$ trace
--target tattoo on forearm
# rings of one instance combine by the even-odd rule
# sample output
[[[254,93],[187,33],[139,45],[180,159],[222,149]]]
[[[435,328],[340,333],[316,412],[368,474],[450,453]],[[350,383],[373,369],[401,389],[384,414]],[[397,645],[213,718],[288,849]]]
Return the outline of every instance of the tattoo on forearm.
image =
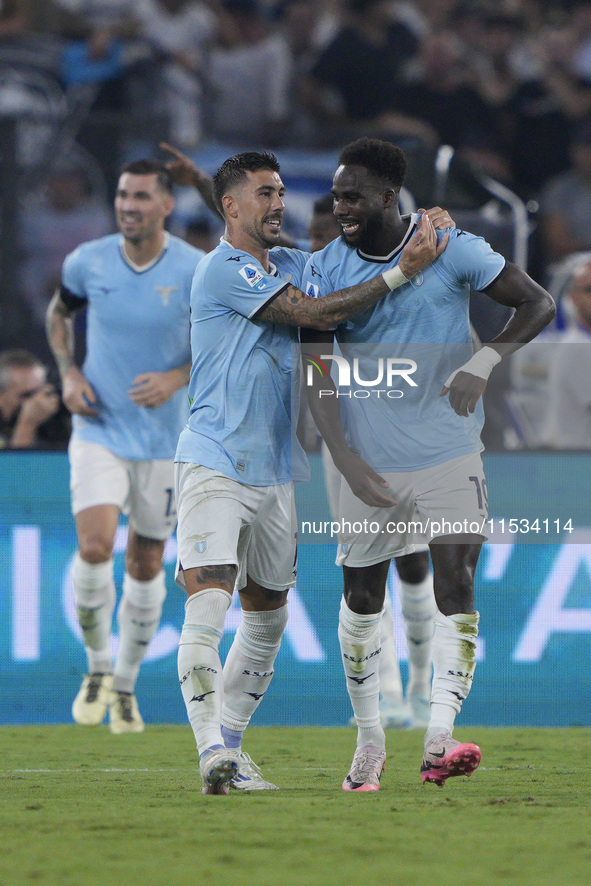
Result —
[[[259,312],[258,317],[268,322],[281,323],[295,326],[328,329],[373,306],[389,291],[381,276],[369,281],[331,293],[322,298],[312,298],[293,286],[288,286],[281,292]]]

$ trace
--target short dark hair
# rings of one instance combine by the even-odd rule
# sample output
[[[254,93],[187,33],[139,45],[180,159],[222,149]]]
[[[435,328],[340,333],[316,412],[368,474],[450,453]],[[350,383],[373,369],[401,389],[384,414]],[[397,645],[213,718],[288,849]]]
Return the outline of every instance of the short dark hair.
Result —
[[[330,194],[326,194],[316,199],[313,204],[313,213],[316,215],[322,215],[333,214],[334,200],[333,196]]]
[[[11,370],[16,369],[28,369],[40,367],[45,368],[41,360],[29,351],[19,348],[13,348],[0,353],[0,391],[6,389],[11,382],[10,377]]]
[[[140,159],[129,163],[122,167],[120,171],[120,176],[126,173],[134,175],[155,175],[159,186],[169,194],[173,194],[173,178],[171,173],[164,163],[158,160],[150,159]]]
[[[241,152],[227,159],[213,176],[213,197],[219,211],[223,214],[222,197],[232,188],[246,181],[247,173],[265,169],[280,173],[280,166],[275,154],[266,151],[260,152]]]
[[[354,165],[364,167],[375,176],[399,190],[403,183],[407,167],[406,159],[402,150],[393,143],[373,138],[364,137],[346,145],[342,151],[339,160],[339,165]]]

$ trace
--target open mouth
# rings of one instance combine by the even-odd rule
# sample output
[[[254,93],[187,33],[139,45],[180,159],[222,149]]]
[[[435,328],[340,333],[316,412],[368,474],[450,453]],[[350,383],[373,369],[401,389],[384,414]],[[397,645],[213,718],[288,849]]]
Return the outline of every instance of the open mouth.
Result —
[[[279,233],[281,229],[282,223],[282,218],[268,218],[264,220],[264,224],[265,224],[273,230]]]
[[[353,221],[341,221],[340,223],[344,235],[349,236],[353,235],[357,233],[360,227],[359,222]]]

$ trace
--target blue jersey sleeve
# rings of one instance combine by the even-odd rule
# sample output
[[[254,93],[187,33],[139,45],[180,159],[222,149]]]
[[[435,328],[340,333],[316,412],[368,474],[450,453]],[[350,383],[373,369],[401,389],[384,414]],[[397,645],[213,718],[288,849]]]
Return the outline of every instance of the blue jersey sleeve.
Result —
[[[62,285],[71,293],[81,298],[86,298],[86,294],[84,282],[84,275],[85,263],[82,256],[83,248],[78,247],[64,259],[62,271]]]
[[[253,256],[237,251],[229,250],[218,254],[215,261],[209,263],[202,280],[198,269],[193,285],[194,291],[199,297],[199,290],[203,285],[203,292],[213,297],[217,303],[229,308],[248,319],[252,319],[261,308],[273,297],[288,285],[289,281],[282,277],[265,271],[260,263]]]
[[[450,239],[447,247],[440,257],[435,266],[443,279],[452,286],[458,283],[467,283],[477,290],[482,290],[489,286],[499,276],[506,266],[506,259],[494,250],[483,238],[464,231],[454,229],[450,233]]]
[[[276,266],[281,275],[285,278],[287,274],[291,275],[291,284],[299,289],[303,290],[304,286],[304,273],[307,262],[311,254],[299,249],[280,247],[274,247],[270,253],[270,259]]]

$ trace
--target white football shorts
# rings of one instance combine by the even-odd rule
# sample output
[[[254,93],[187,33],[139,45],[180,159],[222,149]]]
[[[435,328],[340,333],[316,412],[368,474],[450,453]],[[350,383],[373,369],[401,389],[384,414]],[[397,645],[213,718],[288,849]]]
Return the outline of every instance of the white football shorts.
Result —
[[[297,557],[297,530],[293,484],[289,483],[263,487],[246,485],[207,467],[186,463],[176,463],[175,468],[175,484],[178,507],[178,523],[177,536],[178,554],[176,580],[181,587],[185,587],[181,570],[195,567],[228,564],[237,565],[238,571],[235,587],[239,590],[246,586],[247,575],[261,586],[276,591],[283,591],[296,585]]]
[[[128,516],[130,525],[143,537],[156,540],[165,540],[173,533],[176,523],[176,511],[174,493],[174,460],[129,460],[121,458],[102,445],[72,437],[69,446],[71,506],[74,515],[90,507],[106,504],[114,504]]]
[[[424,548],[418,546],[442,536],[481,536],[483,541],[487,538],[488,498],[482,460],[479,452],[459,457],[422,470],[380,474],[387,480],[397,504],[391,508],[371,508],[354,495],[346,482],[342,482],[339,506],[339,520],[341,527],[336,564],[354,567],[371,565]]]

